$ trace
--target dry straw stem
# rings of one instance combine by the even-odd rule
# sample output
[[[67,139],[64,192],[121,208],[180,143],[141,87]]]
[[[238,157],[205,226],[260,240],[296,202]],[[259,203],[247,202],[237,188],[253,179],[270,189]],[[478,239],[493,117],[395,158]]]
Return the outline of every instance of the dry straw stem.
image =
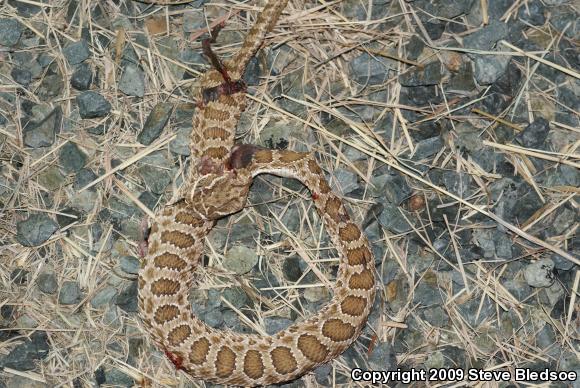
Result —
[[[320,146],[308,144],[309,149],[319,151],[321,164],[330,172],[340,165],[360,176],[364,192],[375,168],[383,162],[406,176],[429,197],[432,188],[443,207],[458,204],[464,221],[478,212],[492,218],[515,234],[558,253],[578,264],[578,260],[555,245],[567,240],[574,227],[549,241],[540,241],[528,233],[565,205],[575,207],[576,187],[547,188],[535,185],[547,204],[519,227],[506,223],[481,205],[487,182],[502,177],[497,174],[486,175],[462,155],[445,147],[429,163],[435,168],[452,168],[470,173],[481,189],[470,198],[460,198],[433,184],[398,157],[414,146],[412,133],[420,123],[445,119],[455,122],[473,119],[454,116],[486,97],[448,100],[439,106],[416,107],[398,103],[400,88],[395,77],[379,87],[389,93],[389,101],[369,101],[349,79],[348,60],[362,52],[397,60],[400,75],[422,66],[423,60],[410,61],[405,58],[404,43],[417,31],[433,46],[411,3],[401,1],[402,11],[379,20],[353,21],[338,12],[339,1],[317,3],[308,9],[291,9],[302,2],[292,2],[266,44],[271,48],[286,44],[298,55],[303,55],[304,73],[301,86],[312,86],[316,96],[303,100],[285,97],[308,108],[308,116],[303,120],[278,107],[267,94],[291,69],[265,81],[254,98],[246,117],[267,111],[258,121],[261,129],[279,113],[304,126],[304,132],[314,130],[320,137]],[[64,252],[50,252],[58,282],[76,280],[87,289],[81,301],[69,307],[43,303],[45,299],[35,299],[35,280],[43,265],[31,271],[32,280],[27,287],[8,284],[11,269],[37,262],[38,249],[22,248],[10,243],[1,248],[0,276],[10,288],[8,303],[40,322],[38,328],[50,333],[51,354],[34,373],[5,368],[0,378],[18,376],[45,384],[71,385],[79,375],[82,382],[100,367],[115,367],[144,384],[147,380],[155,386],[177,386],[189,383],[161,353],[145,345],[134,366],[126,363],[130,337],[140,338],[139,323],[130,314],[120,313],[121,326],[106,326],[102,311],[92,308],[89,302],[118,272],[116,264],[85,230],[90,229],[111,195],[132,200],[148,217],[153,215],[133,194],[144,190],[130,167],[147,155],[165,149],[174,136],[166,136],[146,148],[136,143],[134,131],[112,124],[96,148],[80,136],[61,139],[42,156],[36,157],[22,146],[22,129],[17,125],[0,128],[0,134],[7,136],[6,147],[13,147],[25,158],[11,199],[5,203],[3,215],[16,219],[23,209],[63,215],[60,198],[71,194],[65,189],[56,191],[55,206],[47,209],[37,177],[49,167],[55,166],[62,146],[69,140],[92,152],[88,168],[98,170],[116,157],[124,162],[81,189],[82,194],[103,181],[110,186],[97,190],[97,204],[85,221],[69,225],[42,246],[50,251],[58,240]],[[427,233],[433,222],[412,226],[408,234],[385,236],[372,243],[385,245],[382,268],[391,269],[388,258],[394,257],[412,291],[428,278],[426,273],[418,274],[411,264],[407,235],[416,234],[434,256],[433,273],[440,259],[461,275],[465,286],[459,290],[446,286],[443,273],[436,273],[440,292],[446,293],[442,307],[451,318],[450,328],[434,328],[421,318],[411,291],[392,319],[387,309],[380,310],[379,328],[374,327],[384,341],[394,340],[395,331],[406,328],[405,321],[411,315],[421,326],[420,331],[432,342],[399,356],[400,360],[423,363],[433,347],[460,346],[469,354],[491,364],[493,353],[480,348],[475,338],[487,327],[501,324],[501,311],[515,313],[523,324],[503,344],[492,338],[498,352],[513,360],[488,370],[511,368],[523,360],[547,360],[551,358],[533,345],[534,334],[523,326],[525,307],[538,293],[520,301],[505,286],[507,263],[483,261],[464,263],[460,254],[460,226],[458,220],[445,219],[457,263],[440,253]],[[140,57],[149,86],[144,100],[122,97],[115,88],[116,61],[122,53],[93,48],[101,63],[90,63],[114,75],[96,86],[112,94],[105,97],[118,103],[111,114],[120,122],[134,120],[127,112],[147,115],[147,105],[168,98],[175,86],[184,86],[186,81],[174,80],[167,68],[174,65],[196,75],[198,71],[160,52],[153,36],[150,48],[134,43],[134,31],[112,31],[93,21],[80,1],[81,25],[58,31],[59,11],[56,5],[24,0],[45,9],[36,20],[13,16],[52,46],[46,49],[64,63],[59,42],[77,41],[82,26],[119,44],[131,45]],[[329,287],[329,273],[322,265],[337,261],[330,252],[329,259],[317,260],[316,255],[332,248],[324,245],[319,226],[308,216],[302,216],[298,233],[288,229],[278,208],[265,217],[250,207],[237,218],[249,215],[262,230],[282,235],[281,242],[260,247],[260,257],[278,276],[283,259],[293,253],[309,264],[301,279],[294,283],[281,278],[280,285],[261,289],[276,292],[274,298],[258,297],[251,288],[246,294],[271,310],[252,309],[258,320],[248,320],[240,306],[230,306],[247,326],[261,333],[264,319],[290,311],[302,316],[298,291]],[[579,169],[580,159],[574,144],[555,153],[495,142],[490,136],[482,144],[516,156],[532,185],[535,173],[525,159],[529,156]],[[353,111],[364,105],[394,113],[403,125],[402,137],[387,145],[381,134],[372,129],[374,122],[364,126],[339,113],[344,109]],[[529,90],[519,91],[523,104],[535,89],[532,63],[542,63],[577,79],[578,73],[541,58],[550,51],[525,52],[508,44],[503,52],[437,47],[435,55],[442,56],[442,50],[530,58],[527,76]],[[213,267],[224,260],[211,238],[206,242],[209,268],[201,269],[199,290],[219,290],[234,285],[247,289],[245,281]],[[577,270],[565,319],[551,319],[547,313],[542,316],[562,338],[560,343],[575,352],[574,310],[578,302],[580,275]],[[477,297],[479,313],[487,296],[497,313],[481,325],[472,326],[460,317],[459,309],[468,299]],[[249,21],[261,5],[253,1],[247,4],[221,3],[216,6],[229,12],[217,18],[208,18],[212,25],[229,18],[226,30],[235,31],[238,10],[250,11]],[[357,137],[349,138],[329,132],[318,120],[320,111],[347,124]],[[478,120],[504,124],[520,132],[523,128],[507,119],[505,113],[497,117],[473,108]],[[20,95],[37,102],[36,96],[7,77],[2,77],[2,91],[18,91]],[[274,184],[277,197],[295,202],[309,197],[302,192],[297,193],[280,184]],[[123,236],[114,243],[120,253],[133,254],[136,244]],[[157,13],[178,16],[184,12],[151,6],[137,20]],[[347,145],[370,156],[366,162],[347,160]],[[400,16],[404,22],[388,31],[376,30],[376,25]],[[348,375],[350,365],[338,358],[331,373]],[[415,112],[423,119],[407,124],[399,112],[407,110]],[[328,95],[335,80],[345,86],[345,95]],[[70,108],[73,91],[66,89],[64,98],[55,102]],[[578,128],[552,120],[552,125],[578,135]],[[531,247],[518,260],[538,257],[539,251]],[[352,200],[354,211],[362,212],[367,202]],[[312,271],[316,277],[312,284],[301,284],[305,276]],[[100,240],[119,232],[107,225]],[[186,93],[172,96],[172,101],[191,101]],[[14,231],[0,225],[1,237],[12,236]],[[56,39],[49,38],[38,26],[44,23]],[[221,46],[220,53],[233,52],[238,45]],[[542,92],[549,101],[558,84]],[[310,214],[309,204],[301,204],[300,215]],[[170,27],[167,36],[177,37],[182,31]],[[3,177],[17,171],[8,162]],[[86,364],[76,363],[76,357],[87,356]],[[191,35],[192,40],[208,30],[204,28]],[[120,346],[121,352],[106,346],[113,343]],[[417,28],[407,23],[414,18],[419,24]],[[307,244],[299,236],[313,237]],[[123,176],[113,175],[123,169]],[[316,385],[311,378],[307,385]]]
[[[333,139],[344,143],[386,164],[416,181],[421,183],[490,218],[519,236],[533,243],[541,246],[571,261],[576,264],[580,265],[580,260],[558,247],[534,236],[511,224],[480,206],[473,204],[441,187],[436,185],[422,177],[396,159],[385,149],[380,146],[369,134],[368,130],[363,128],[358,124],[330,108],[299,100],[290,96],[284,96],[284,97],[297,103],[302,104],[313,109],[327,111],[347,122],[350,126],[360,137],[364,144],[357,140],[354,141],[345,139],[328,131],[324,128],[313,123],[302,119],[273,105],[271,108],[289,116],[309,126],[323,134]]]

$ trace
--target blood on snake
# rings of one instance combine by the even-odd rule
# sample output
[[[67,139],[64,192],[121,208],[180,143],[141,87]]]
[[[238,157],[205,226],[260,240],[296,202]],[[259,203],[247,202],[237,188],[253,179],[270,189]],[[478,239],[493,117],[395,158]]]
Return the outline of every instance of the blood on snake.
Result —
[[[258,16],[238,52],[227,61],[212,60],[215,66],[200,77],[193,98],[200,103],[193,118],[191,138],[191,163],[185,183],[178,193],[181,200],[158,210],[151,221],[147,249],[138,278],[139,313],[147,333],[177,368],[196,378],[217,383],[247,386],[267,385],[292,380],[337,357],[355,341],[366,324],[375,296],[374,260],[368,241],[358,226],[352,222],[340,198],[333,193],[313,154],[289,151],[271,150],[251,145],[234,145],[235,128],[245,107],[245,89],[242,78],[246,65],[259,49],[286,6],[287,0],[270,0]],[[266,173],[297,179],[310,191],[315,206],[339,255],[339,266],[331,301],[317,313],[271,336],[245,334],[211,328],[192,314],[187,295],[193,282],[193,275],[202,255],[205,238],[218,219],[239,211],[245,206],[248,191],[254,177]]]

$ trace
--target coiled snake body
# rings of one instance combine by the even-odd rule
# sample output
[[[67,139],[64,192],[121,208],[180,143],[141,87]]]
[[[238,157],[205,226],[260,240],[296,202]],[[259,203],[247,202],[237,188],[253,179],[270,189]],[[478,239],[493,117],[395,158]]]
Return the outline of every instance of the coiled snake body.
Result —
[[[250,145],[234,145],[235,128],[245,105],[245,91],[238,87],[223,87],[227,83],[240,83],[246,64],[259,48],[267,32],[272,29],[288,0],[270,0],[249,32],[239,52],[223,64],[229,78],[224,81],[224,70],[211,69],[201,77],[196,97],[201,102],[194,117],[191,146],[192,164],[186,183],[180,192],[182,200],[161,209],[152,221],[147,250],[138,279],[140,316],[149,334],[177,367],[197,378],[217,383],[248,386],[265,385],[291,380],[336,357],[355,341],[365,324],[373,303],[375,293],[374,260],[366,239],[357,225],[352,222],[342,202],[331,190],[320,168],[311,153],[269,150]],[[211,328],[194,316],[188,302],[188,294],[196,267],[202,254],[204,238],[219,218],[243,209],[252,178],[263,172],[298,179],[307,187],[340,257],[333,300],[315,315],[272,336],[249,335]]]

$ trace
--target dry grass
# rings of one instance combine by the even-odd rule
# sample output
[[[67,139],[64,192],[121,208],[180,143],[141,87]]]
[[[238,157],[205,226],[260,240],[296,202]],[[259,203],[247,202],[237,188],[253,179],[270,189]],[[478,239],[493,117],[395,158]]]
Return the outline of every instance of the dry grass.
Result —
[[[579,129],[551,120],[552,129],[574,140],[551,152],[497,142],[492,131],[499,124],[521,131],[523,126],[513,121],[511,108],[498,117],[473,107],[478,98],[456,100],[439,88],[446,101],[442,105],[410,106],[399,103],[401,87],[395,76],[379,86],[362,87],[351,79],[348,61],[363,52],[393,60],[400,76],[437,58],[444,64],[466,51],[442,46],[462,36],[447,36],[447,42],[431,42],[411,3],[395,2],[389,15],[378,20],[357,21],[343,13],[347,3],[307,3],[292,1],[265,46],[277,48],[286,44],[290,54],[278,53],[275,64],[287,62],[280,75],[264,77],[251,97],[239,131],[249,143],[259,142],[261,132],[279,121],[301,131],[289,139],[289,149],[307,149],[316,152],[336,191],[342,189],[331,173],[340,168],[356,173],[364,197],[359,200],[345,198],[356,220],[361,223],[375,199],[370,198],[373,170],[385,165],[403,175],[412,189],[427,204],[418,212],[400,213],[417,219],[409,233],[395,234],[383,229],[373,243],[384,247],[377,273],[396,268],[398,273],[388,285],[379,284],[378,316],[354,348],[364,361],[370,348],[382,342],[400,345],[414,338],[396,359],[409,368],[430,365],[432,352],[451,347],[460,349],[481,368],[510,370],[533,362],[559,363],[536,342],[536,335],[547,324],[555,331],[556,344],[578,357],[578,295],[580,276],[577,268],[572,288],[563,290],[570,298],[564,319],[552,319],[543,288],[522,299],[506,288],[511,261],[492,260],[464,261],[459,250],[473,243],[460,238],[461,230],[489,228],[488,219],[507,230],[512,241],[522,249],[522,255],[512,260],[528,263],[552,251],[579,265],[580,261],[566,250],[578,227],[577,222],[558,236],[542,239],[534,227],[550,221],[557,210],[566,205],[578,210],[578,187],[544,187],[536,183],[531,157],[579,168]],[[25,90],[6,74],[7,65],[0,66],[0,91],[16,95],[15,111],[0,99],[0,112],[8,118],[8,124],[0,129],[0,176],[8,182],[11,192],[1,195],[0,306],[13,306],[14,314],[7,319],[0,318],[0,331],[18,330],[18,335],[0,344],[0,358],[35,330],[47,331],[51,348],[49,355],[31,371],[0,370],[0,381],[22,381],[31,386],[94,386],[96,369],[118,369],[143,386],[204,386],[176,370],[143,333],[137,314],[124,312],[114,305],[98,310],[91,306],[90,299],[109,284],[123,291],[135,278],[119,270],[120,255],[138,256],[138,243],[129,232],[139,229],[139,216],[129,220],[122,232],[98,216],[115,199],[135,206],[149,216],[153,215],[137,198],[146,189],[136,167],[145,156],[157,151],[172,158],[167,146],[176,136],[169,126],[151,146],[140,145],[135,138],[152,107],[159,102],[188,103],[190,82],[180,79],[182,69],[197,75],[202,68],[170,57],[163,46],[168,36],[179,48],[198,47],[204,28],[184,38],[181,27],[184,10],[168,7],[151,7],[128,21],[134,24],[145,20],[148,29],[161,32],[153,37],[145,29],[115,29],[108,23],[116,19],[129,0],[99,2],[105,14],[97,17],[91,2],[81,0],[73,11],[78,17],[72,25],[66,22],[66,1],[51,1],[36,15],[26,19],[0,1],[0,17],[15,18],[42,40],[30,51],[51,54],[67,81],[58,99],[41,102],[35,88],[45,75]],[[231,286],[242,287],[255,303],[251,317],[222,297],[221,301],[239,317],[243,325],[262,334],[265,317],[306,315],[300,293],[315,299],[333,286],[331,269],[336,259],[305,192],[271,179],[264,182],[276,200],[255,203],[219,226],[223,235],[238,222],[256,225],[259,236],[251,247],[259,254],[261,270],[269,270],[281,281],[279,286],[262,288],[277,295],[266,299],[252,284],[252,279],[240,277],[222,269],[231,241],[223,249],[210,237],[206,249],[209,266],[202,268],[194,298],[203,298],[208,289],[221,290]],[[454,147],[456,135],[449,132],[443,150],[424,163],[430,168],[470,174],[479,189],[468,198],[458,197],[414,167],[406,157],[417,149],[412,135],[418,124],[406,121],[401,112],[408,110],[421,114],[423,122],[447,120],[454,124],[469,123],[482,133],[483,144],[505,154],[543,201],[543,207],[531,218],[515,226],[492,213],[486,188],[503,175],[487,173]],[[62,53],[63,45],[80,39],[82,28],[88,28],[93,38],[91,63],[100,75],[96,88],[113,106],[106,135],[92,136],[83,129],[97,125],[99,120],[79,120],[73,98],[79,93],[67,82],[72,72]],[[96,187],[95,204],[82,219],[60,230],[40,247],[24,247],[14,241],[16,223],[37,212],[53,216]],[[37,150],[25,147],[19,119],[22,99],[61,108],[70,121],[51,148]],[[529,53],[503,41],[500,54],[527,58],[523,68],[525,83],[513,103],[527,105],[539,95],[558,104],[554,86],[539,90],[535,70],[539,62],[566,74],[566,84],[578,79],[578,72],[543,59],[547,51],[563,37],[555,33],[544,52]],[[71,189],[72,175],[54,190],[43,185],[42,175],[59,164],[58,150],[68,142],[75,142],[88,156],[88,165],[99,177],[78,191]],[[217,53],[225,57],[234,52],[259,7],[255,2],[206,4],[207,25],[226,21],[224,36],[237,35],[237,43],[217,44]],[[124,47],[133,47],[146,74],[146,95],[141,99],[124,96],[117,88],[121,55]],[[65,281],[78,281],[84,296],[76,305],[59,305],[56,295],[44,295],[35,284],[40,273],[54,271],[60,288]],[[435,327],[420,313],[423,308],[412,298],[421,284],[434,285],[445,303],[441,306],[450,320],[445,327]],[[444,222],[455,260],[449,260],[451,252],[439,253],[428,232],[434,226],[429,209],[457,206],[457,217]],[[317,281],[306,284],[284,280],[284,259],[295,254],[307,263],[304,276],[311,271]],[[465,319],[462,307],[475,299],[479,304],[478,315],[489,300],[496,312],[475,327]],[[434,261],[419,272],[409,260],[409,241],[413,236],[424,243],[423,253]],[[406,59],[406,44],[415,33],[430,45],[416,62]],[[296,74],[309,95],[290,95],[275,88],[290,74]],[[171,172],[173,180],[162,201],[171,200],[187,169],[182,159]],[[390,111],[396,119],[400,136],[389,138],[376,124]],[[349,375],[353,364],[342,356],[332,363],[332,382]],[[353,118],[344,113],[365,106],[375,107],[371,119]],[[16,268],[29,270],[27,283],[18,286],[10,277]],[[451,280],[449,271],[437,271],[442,264],[457,272],[465,285],[459,289]],[[299,117],[283,107],[281,99],[303,107],[306,114]],[[297,230],[288,228],[283,216],[294,211],[300,220]],[[321,116],[331,117],[345,129],[340,131],[322,121]],[[388,101],[374,101],[371,93],[385,90]],[[148,49],[135,40],[140,33],[149,34]],[[305,386],[319,386],[312,374],[302,379]],[[507,313],[519,322],[510,329],[505,327]],[[359,160],[349,160],[353,148],[366,156]],[[104,48],[95,36],[109,37],[111,44]],[[102,236],[96,239],[94,225],[102,224]],[[111,325],[108,314],[118,314],[118,320]],[[513,17],[518,8],[512,8],[503,18]],[[482,26],[469,26],[470,33]],[[26,5],[40,3],[18,0]],[[520,271],[514,279],[524,279]]]

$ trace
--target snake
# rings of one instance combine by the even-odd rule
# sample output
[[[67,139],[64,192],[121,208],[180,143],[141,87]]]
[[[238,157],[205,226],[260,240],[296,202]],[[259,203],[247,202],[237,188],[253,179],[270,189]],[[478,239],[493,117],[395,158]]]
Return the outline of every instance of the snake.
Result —
[[[191,139],[191,162],[177,200],[158,209],[150,221],[147,245],[138,275],[138,308],[143,327],[153,341],[175,366],[195,378],[215,383],[242,386],[268,385],[293,380],[334,359],[346,350],[357,338],[365,326],[373,305],[375,294],[374,258],[368,241],[357,224],[352,221],[343,202],[332,190],[313,153],[269,149],[250,144],[235,144],[235,129],[246,104],[246,93],[243,76],[247,63],[256,53],[286,7],[287,0],[269,0],[248,32],[240,48],[230,59],[217,63],[201,75],[192,94],[198,104],[193,116]],[[298,180],[305,186],[339,256],[339,263],[331,300],[316,313],[272,335],[249,334],[217,329],[209,326],[193,314],[187,298],[203,253],[205,239],[217,220],[242,210],[245,206],[250,186],[257,175],[266,173]]]

